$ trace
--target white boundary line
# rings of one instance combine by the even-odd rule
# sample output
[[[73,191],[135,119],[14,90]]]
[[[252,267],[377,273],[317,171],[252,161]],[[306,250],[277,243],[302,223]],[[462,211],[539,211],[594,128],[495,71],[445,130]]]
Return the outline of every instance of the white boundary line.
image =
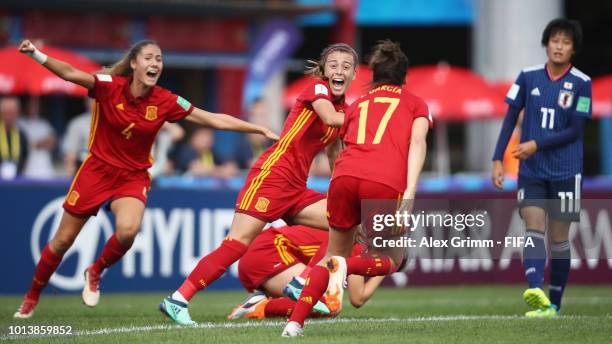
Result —
[[[70,335],[4,335],[0,336],[0,340],[15,340],[39,338],[66,337],[78,337],[103,335],[146,332],[176,330],[207,329],[226,329],[249,328],[263,328],[278,327],[279,335],[286,321],[266,321],[233,322],[219,323],[206,322],[193,326],[167,325],[132,326],[113,328],[105,328],[77,331]],[[523,316],[514,315],[510,316],[490,315],[470,316],[472,315],[458,315],[454,316],[439,316],[423,317],[401,318],[351,318],[329,319],[308,320],[306,325],[323,325],[349,323],[385,323],[389,322],[400,323],[433,322],[481,320],[528,320]],[[612,318],[609,314],[602,316],[562,316],[555,319],[581,319]],[[24,324],[15,326],[34,326],[36,325]]]

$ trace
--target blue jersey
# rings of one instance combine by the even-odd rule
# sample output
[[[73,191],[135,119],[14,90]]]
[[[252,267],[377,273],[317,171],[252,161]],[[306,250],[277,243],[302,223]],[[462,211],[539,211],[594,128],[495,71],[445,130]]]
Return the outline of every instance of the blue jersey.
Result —
[[[522,124],[521,142],[532,140],[541,140],[569,127],[572,116],[591,117],[591,96],[592,92],[591,79],[575,67],[571,67],[566,74],[556,80],[551,80],[544,64],[523,69],[517,79],[508,92],[506,102],[510,105],[519,109],[524,108],[524,118]],[[519,175],[548,180],[560,180],[570,178],[582,172],[583,160],[583,143],[582,134],[574,141],[549,150],[539,151],[527,159],[520,162]]]

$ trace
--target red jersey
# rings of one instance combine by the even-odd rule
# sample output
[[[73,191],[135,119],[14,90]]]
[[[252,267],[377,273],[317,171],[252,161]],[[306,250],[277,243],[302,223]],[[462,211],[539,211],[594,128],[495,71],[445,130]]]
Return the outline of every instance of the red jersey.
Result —
[[[253,166],[253,169],[261,170],[259,183],[271,173],[283,178],[293,187],[305,187],[310,167],[316,154],[338,137],[338,129],[325,125],[313,109],[312,104],[316,99],[326,99],[332,102],[336,111],[344,111],[346,104],[343,97],[335,101],[327,83],[319,79],[308,86],[297,99],[288,116],[279,140],[264,152]]]
[[[342,130],[344,141],[346,146],[336,161],[332,178],[343,176],[351,176],[384,184],[401,193],[406,189],[407,163],[413,120],[419,117],[428,118],[431,128],[432,120],[430,112],[424,101],[400,87],[391,85],[382,85],[373,89],[353,103],[348,110]]]
[[[97,74],[95,78],[95,84],[89,95],[96,100],[92,113],[92,118],[89,147],[92,155],[116,167],[129,170],[147,170],[151,165],[150,152],[159,130],[165,121],[173,122],[184,118],[193,111],[193,106],[186,100],[161,87],[156,85],[141,97],[135,98],[130,92],[131,77]]]

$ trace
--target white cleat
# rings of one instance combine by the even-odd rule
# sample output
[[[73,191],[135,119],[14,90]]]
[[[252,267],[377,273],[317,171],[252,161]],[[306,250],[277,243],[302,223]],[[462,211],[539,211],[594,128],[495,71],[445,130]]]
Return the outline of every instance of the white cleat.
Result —
[[[34,313],[34,310],[36,306],[38,301],[33,300],[25,298],[16,313],[14,313],[14,318],[19,319],[27,319],[32,317]]]
[[[340,256],[333,256],[327,261],[326,266],[330,274],[328,286],[325,295],[327,305],[332,313],[339,313],[342,308],[343,296],[344,288],[346,287],[347,283],[346,279],[347,271],[346,261],[344,257]]]
[[[95,307],[99,303],[100,295],[99,287],[100,281],[100,276],[94,273],[90,273],[90,268],[86,269],[84,274],[85,278],[85,285],[82,292],[82,297],[84,304],[90,307]]]
[[[282,333],[282,337],[294,337],[303,336],[303,330],[302,326],[298,323],[293,321],[289,321],[286,325]]]
[[[264,319],[265,317],[265,305],[267,304],[268,300],[265,294],[261,291],[255,289],[255,292],[248,296],[245,301],[234,308],[227,318],[229,320],[235,320],[243,318]]]

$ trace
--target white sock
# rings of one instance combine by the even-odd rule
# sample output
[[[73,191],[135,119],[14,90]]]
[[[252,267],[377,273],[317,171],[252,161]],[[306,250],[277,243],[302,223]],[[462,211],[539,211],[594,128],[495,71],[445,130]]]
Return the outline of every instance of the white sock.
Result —
[[[177,290],[171,296],[173,299],[184,303],[188,304],[188,302],[181,293]]]

